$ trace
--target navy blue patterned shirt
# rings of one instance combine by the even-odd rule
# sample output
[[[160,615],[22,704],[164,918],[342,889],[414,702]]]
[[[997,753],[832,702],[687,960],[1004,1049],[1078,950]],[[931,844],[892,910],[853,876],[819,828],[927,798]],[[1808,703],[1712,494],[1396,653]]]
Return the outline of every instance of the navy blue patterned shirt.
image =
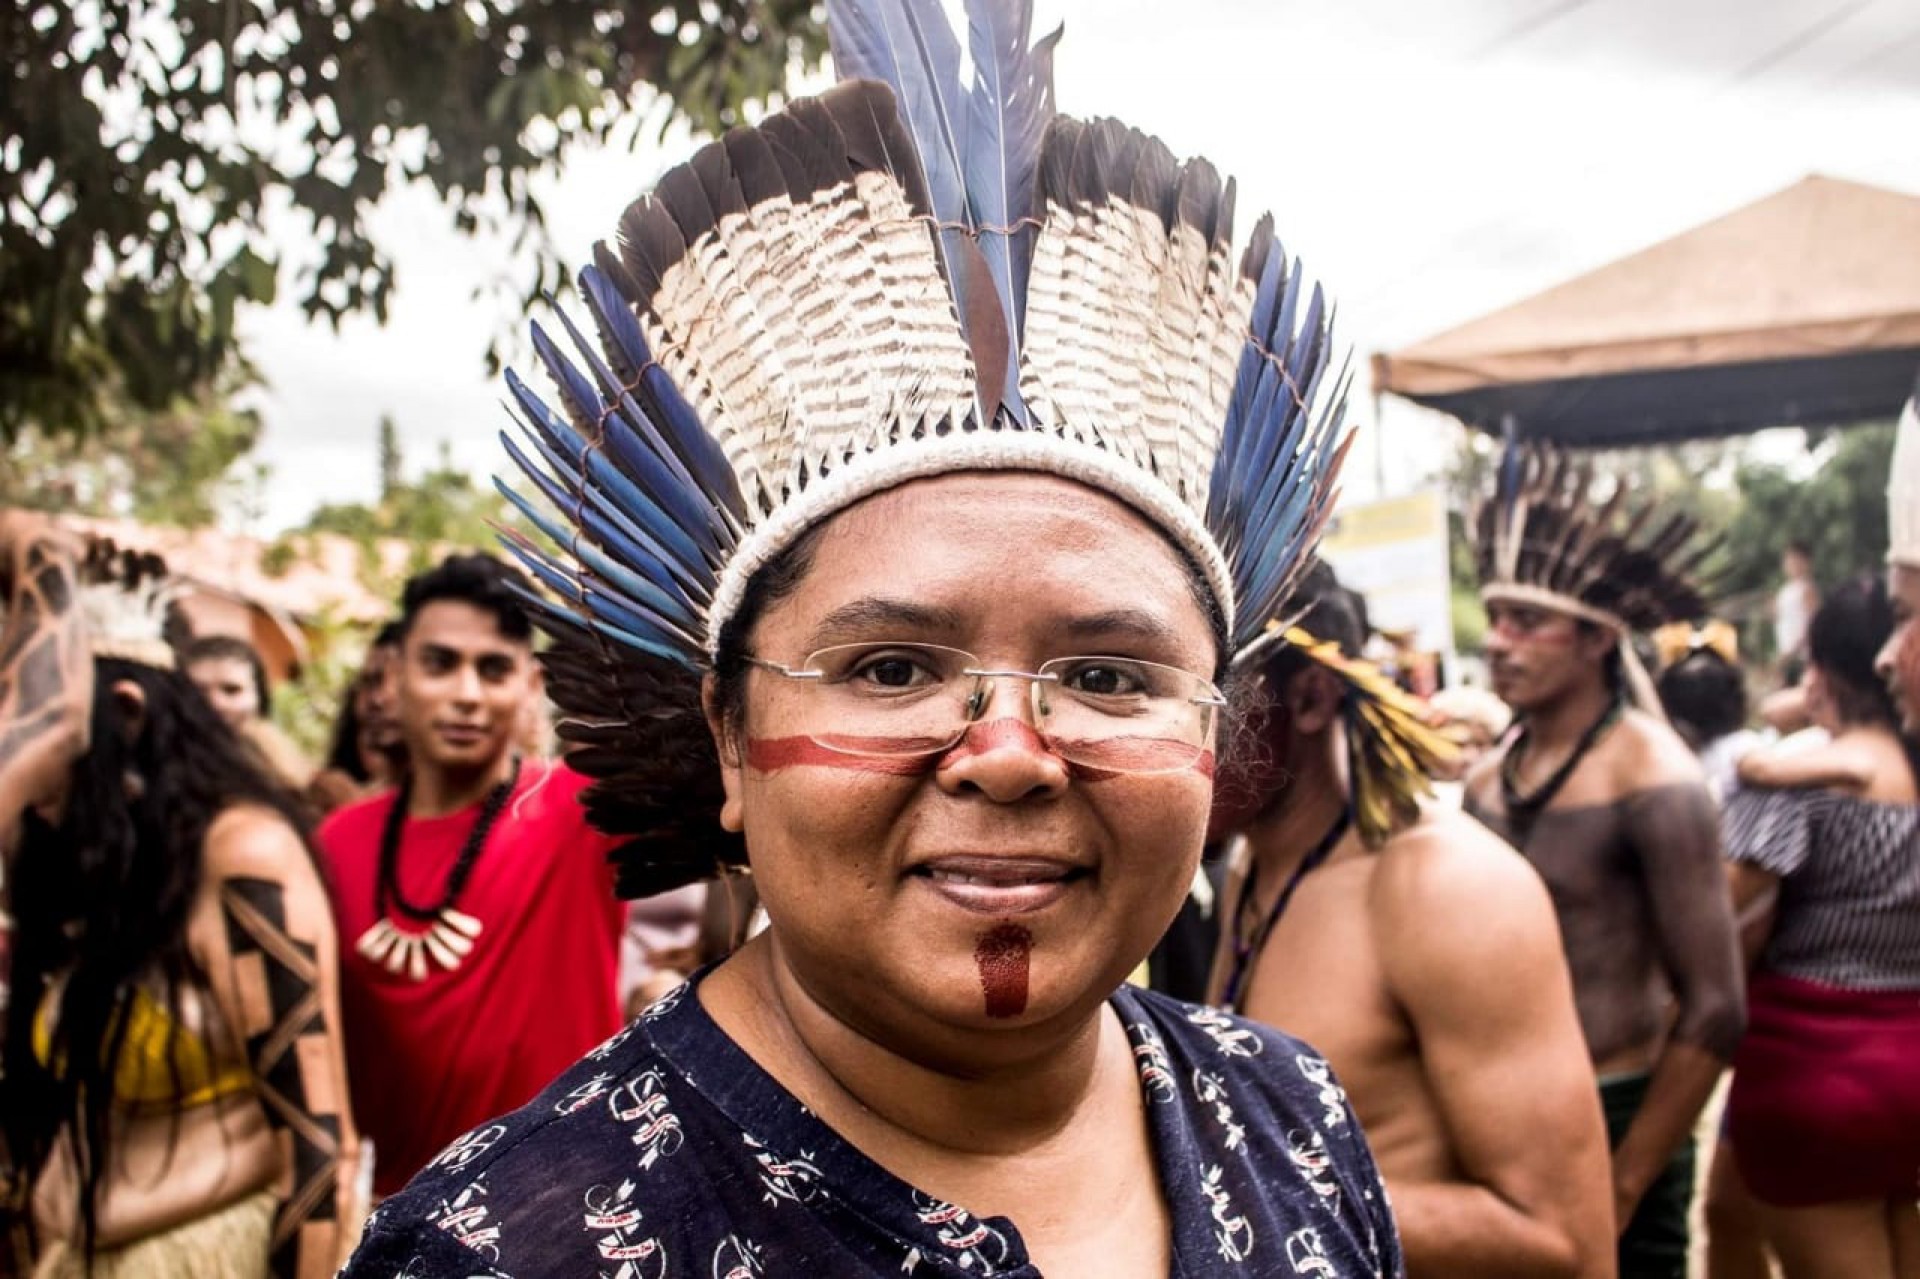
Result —
[[[566,1072],[525,1108],[459,1138],[375,1214],[343,1279],[436,1279],[597,1275],[615,1279],[747,1279],[752,1276],[1038,1276],[1012,1219],[980,1218],[907,1185],[837,1135],[755,1063],[711,1020],[688,983]],[[1163,1189],[1173,1222],[1174,1276],[1311,1276],[1322,1279],[1399,1276],[1402,1262],[1383,1187],[1345,1097],[1324,1061],[1284,1034],[1217,1012],[1125,987],[1110,1000],[1134,1048]]]

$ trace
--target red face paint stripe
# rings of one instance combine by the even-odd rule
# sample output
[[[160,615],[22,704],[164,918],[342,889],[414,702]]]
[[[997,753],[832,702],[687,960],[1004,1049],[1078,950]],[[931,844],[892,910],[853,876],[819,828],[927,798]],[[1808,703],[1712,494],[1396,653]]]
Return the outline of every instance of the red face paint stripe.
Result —
[[[1032,938],[1028,929],[1014,924],[1002,924],[983,934],[976,945],[975,957],[984,998],[986,1016],[993,1018],[1008,1018],[1024,1013],[1028,1001],[1029,969]]]
[[[748,738],[745,762],[760,772],[775,772],[795,767],[820,767],[875,774],[898,776],[920,776],[930,771],[937,757],[931,753],[880,756],[849,754],[826,747],[808,737],[799,736],[773,739]]]

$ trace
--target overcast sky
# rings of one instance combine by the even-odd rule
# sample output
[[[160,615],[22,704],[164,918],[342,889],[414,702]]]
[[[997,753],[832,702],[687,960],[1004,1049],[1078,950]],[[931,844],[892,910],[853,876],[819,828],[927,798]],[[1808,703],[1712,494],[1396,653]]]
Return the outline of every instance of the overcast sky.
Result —
[[[1036,0],[1041,28],[1067,26],[1056,62],[1059,107],[1074,115],[1115,115],[1164,138],[1177,154],[1204,154],[1239,181],[1242,232],[1261,208],[1339,301],[1340,333],[1359,358],[1421,338],[1757,199],[1814,172],[1920,193],[1920,7],[1911,0]],[[316,502],[373,497],[377,420],[392,414],[414,465],[430,462],[445,439],[459,462],[484,476],[504,461],[494,437],[506,417],[481,361],[490,336],[525,328],[505,298],[473,299],[475,285],[503,271],[505,248],[461,238],[428,193],[406,190],[387,201],[375,224],[400,261],[390,323],[350,322],[339,334],[307,324],[290,301],[244,317],[247,346],[269,380],[261,458],[273,468],[260,532],[299,522]],[[556,239],[577,264],[658,171],[692,150],[683,134],[657,149],[579,155],[545,190]],[[1427,479],[1450,445],[1450,420],[1390,401],[1377,435],[1364,386],[1353,408],[1368,428],[1347,481],[1350,496],[1407,489]],[[300,228],[288,226],[285,249],[298,258]]]

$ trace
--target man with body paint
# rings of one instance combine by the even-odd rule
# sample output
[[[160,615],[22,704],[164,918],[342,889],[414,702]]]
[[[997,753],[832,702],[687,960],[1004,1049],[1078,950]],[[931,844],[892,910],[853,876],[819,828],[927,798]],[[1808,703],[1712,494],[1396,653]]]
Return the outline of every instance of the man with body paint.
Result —
[[[1746,1019],[1742,967],[1721,859],[1717,811],[1698,761],[1664,720],[1631,644],[1630,631],[1698,617],[1706,602],[1684,572],[1692,530],[1680,519],[1660,528],[1629,516],[1619,487],[1610,501],[1591,501],[1592,472],[1557,453],[1510,454],[1498,488],[1475,519],[1493,688],[1515,711],[1518,729],[1467,778],[1466,809],[1523,852],[1545,881],[1555,906],[1579,1015],[1608,1126],[1620,1274],[1628,1279],[1684,1279],[1694,1178],[1692,1129],[1738,1044]]]
[[[1212,997],[1255,1020],[1285,1028],[1315,1044],[1344,1083],[1388,1183],[1410,1276],[1610,1275],[1613,1255],[1605,1138],[1550,901],[1537,876],[1522,859],[1470,818],[1427,803],[1386,825],[1357,813],[1356,791],[1395,767],[1396,752],[1360,740],[1373,731],[1355,706],[1368,693],[1347,678],[1364,640],[1357,610],[1329,572],[1319,568],[1289,605],[1297,628],[1348,659],[1316,660],[1314,647],[1282,645],[1259,669],[1260,768],[1223,779],[1215,825],[1233,830]]]

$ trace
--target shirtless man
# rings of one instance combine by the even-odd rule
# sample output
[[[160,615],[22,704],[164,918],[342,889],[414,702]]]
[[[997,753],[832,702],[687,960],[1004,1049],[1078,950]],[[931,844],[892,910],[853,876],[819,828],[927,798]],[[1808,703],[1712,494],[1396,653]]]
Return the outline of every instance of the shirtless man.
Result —
[[[1609,1276],[1612,1259],[1606,1145],[1550,903],[1538,878],[1510,848],[1459,813],[1429,807],[1373,847],[1353,822],[1345,701],[1356,694],[1339,673],[1288,647],[1263,670],[1266,766],[1234,796],[1253,815],[1238,825],[1212,990],[1247,1015],[1297,1034],[1320,1049],[1346,1088],[1390,1190],[1410,1276]],[[1357,614],[1329,573],[1317,570],[1294,603],[1311,606],[1300,625],[1352,657],[1362,643]],[[1264,926],[1290,883],[1295,889],[1270,929]],[[1311,1076],[1326,1065],[1304,1058],[1297,1065]]]
[[[1519,727],[1469,775],[1465,807],[1525,854],[1545,880],[1557,911],[1580,1019],[1608,1121],[1621,1275],[1681,1278],[1686,1273],[1687,1215],[1693,1188],[1691,1131],[1743,1032],[1745,995],[1733,917],[1722,871],[1716,812],[1701,769],[1678,735],[1655,715],[1628,703],[1652,693],[1627,640],[1628,632],[1697,617],[1706,604],[1682,567],[1692,555],[1690,526],[1636,518],[1621,492],[1605,502],[1592,501],[1592,472],[1562,455],[1535,452],[1508,458],[1498,491],[1475,516],[1479,569],[1490,625],[1486,645],[1495,691],[1514,709]]]

